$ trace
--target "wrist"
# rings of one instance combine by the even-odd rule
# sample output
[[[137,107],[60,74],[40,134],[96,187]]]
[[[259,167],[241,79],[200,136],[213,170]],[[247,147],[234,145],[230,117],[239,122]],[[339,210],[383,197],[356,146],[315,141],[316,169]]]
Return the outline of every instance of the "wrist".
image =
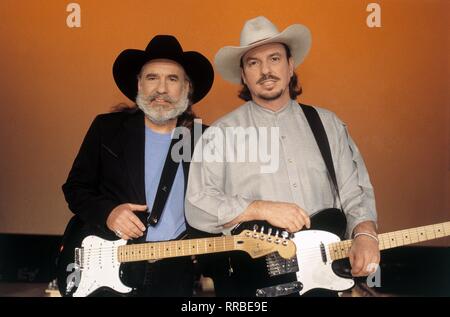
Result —
[[[354,230],[353,228],[352,236],[356,235],[358,233],[363,232],[371,234],[375,236],[377,236],[376,224],[372,221],[364,221],[355,226]]]
[[[252,213],[251,214],[251,218],[257,220],[263,220],[265,219],[264,215],[264,211],[262,207],[261,209],[261,201],[259,200],[254,200],[251,205],[252,209],[251,208]]]
[[[354,234],[353,238],[354,240],[359,237],[364,236],[370,238],[378,243],[379,243],[379,240],[375,232],[375,234],[369,232],[365,232],[361,231]]]

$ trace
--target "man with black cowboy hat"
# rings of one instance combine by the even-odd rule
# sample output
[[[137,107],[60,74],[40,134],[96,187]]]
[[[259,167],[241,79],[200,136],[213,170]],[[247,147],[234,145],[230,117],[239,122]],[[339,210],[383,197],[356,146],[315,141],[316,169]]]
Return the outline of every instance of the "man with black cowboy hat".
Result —
[[[195,51],[184,52],[176,37],[160,34],[152,39],[145,50],[127,49],[120,53],[113,65],[113,76],[118,87],[129,99],[138,105],[133,110],[99,115],[94,120],[85,137],[63,189],[68,206],[83,222],[100,230],[107,236],[136,241],[159,241],[177,239],[185,235],[188,228],[184,213],[184,200],[189,164],[172,156],[172,148],[178,141],[190,148],[191,137],[176,139],[174,131],[179,127],[194,129],[194,114],[191,107],[205,97],[213,83],[214,74],[212,66],[206,57]],[[163,260],[147,265],[145,274],[139,277],[144,284],[139,289],[139,295],[158,296],[192,296],[194,272],[191,258],[182,257],[171,260]]]
[[[276,127],[279,134],[276,147],[268,146],[269,149],[280,149],[276,153],[279,158],[275,172],[261,173],[262,160],[227,163],[224,157],[225,166],[212,162],[192,163],[186,196],[186,216],[189,224],[198,229],[212,233],[226,232],[239,223],[254,220],[264,220],[275,226],[294,233],[310,225],[310,215],[318,211],[333,207],[342,209],[347,220],[346,236],[355,238],[349,255],[353,276],[365,276],[370,273],[369,264],[377,264],[379,259],[374,192],[362,156],[347,131],[346,126],[333,112],[317,107],[308,107],[317,114],[324,127],[328,140],[335,171],[336,184],[332,181],[332,177],[316,141],[305,112],[295,100],[301,92],[294,69],[303,61],[310,48],[311,38],[309,28],[299,24],[291,25],[282,32],[267,18],[260,16],[246,22],[241,32],[240,46],[228,46],[219,50],[215,57],[215,66],[224,79],[243,86],[239,96],[247,102],[212,125],[220,131],[233,127]],[[252,269],[244,269],[233,265],[235,256],[231,254],[229,258],[229,274],[221,279],[230,279],[229,289],[224,289],[222,295],[234,295],[255,296],[247,286],[259,278]],[[230,153],[235,153],[243,145],[235,143]],[[250,143],[245,143],[247,153],[251,152]],[[214,130],[209,128],[206,135]],[[257,134],[260,142],[262,134]]]

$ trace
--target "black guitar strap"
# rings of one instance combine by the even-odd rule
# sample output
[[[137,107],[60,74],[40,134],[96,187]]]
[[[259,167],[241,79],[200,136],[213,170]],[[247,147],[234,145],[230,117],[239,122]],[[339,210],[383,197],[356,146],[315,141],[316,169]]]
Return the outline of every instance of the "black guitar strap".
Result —
[[[151,213],[150,214],[147,219],[148,224],[152,226],[156,226],[161,218],[162,214],[172,187],[179,166],[181,162],[181,159],[178,163],[174,161],[171,154],[173,146],[178,142],[182,140],[182,133],[180,138],[172,138],[168,151],[157,190]]]
[[[316,142],[318,146],[324,161],[331,179],[334,186],[335,192],[337,196],[342,207],[336,176],[330,147],[326,133],[325,129],[317,111],[314,107],[304,104],[300,104],[315,138]]]

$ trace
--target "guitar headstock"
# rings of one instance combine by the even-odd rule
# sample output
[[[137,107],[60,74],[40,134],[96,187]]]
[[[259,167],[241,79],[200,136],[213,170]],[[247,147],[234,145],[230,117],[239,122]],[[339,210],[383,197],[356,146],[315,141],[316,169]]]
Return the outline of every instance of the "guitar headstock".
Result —
[[[235,248],[247,252],[252,258],[256,258],[264,256],[274,252],[278,252],[280,256],[286,259],[289,259],[295,256],[296,252],[296,247],[293,241],[279,236],[267,234],[262,232],[258,232],[249,230],[244,230],[239,234],[234,236],[235,238]]]

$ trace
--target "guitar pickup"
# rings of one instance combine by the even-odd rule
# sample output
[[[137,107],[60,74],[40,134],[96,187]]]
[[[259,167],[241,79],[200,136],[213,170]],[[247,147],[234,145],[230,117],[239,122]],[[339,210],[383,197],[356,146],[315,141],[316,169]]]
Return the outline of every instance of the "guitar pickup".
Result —
[[[75,268],[76,269],[83,269],[83,257],[84,255],[83,248],[75,248],[74,262]]]
[[[266,262],[266,266],[268,271],[269,276],[273,277],[274,276],[279,275],[296,272],[299,270],[298,265],[297,258],[295,257],[287,260],[283,258],[277,253],[273,253],[265,257]]]
[[[291,282],[274,286],[267,287],[265,288],[257,289],[256,293],[256,297],[275,297],[284,296],[295,293],[299,293],[303,288],[303,284],[301,282],[295,281],[296,282]]]

